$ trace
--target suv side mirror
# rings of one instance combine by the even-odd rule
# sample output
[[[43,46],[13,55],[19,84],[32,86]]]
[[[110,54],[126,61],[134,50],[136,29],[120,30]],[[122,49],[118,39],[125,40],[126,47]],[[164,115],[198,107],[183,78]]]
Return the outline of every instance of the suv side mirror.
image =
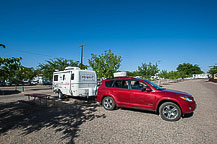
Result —
[[[145,90],[148,92],[151,92],[152,90],[148,85]]]

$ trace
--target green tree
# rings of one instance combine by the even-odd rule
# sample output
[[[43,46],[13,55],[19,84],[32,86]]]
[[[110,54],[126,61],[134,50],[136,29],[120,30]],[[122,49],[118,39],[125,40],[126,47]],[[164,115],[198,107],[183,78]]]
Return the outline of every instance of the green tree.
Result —
[[[135,77],[139,75],[137,71],[129,72],[131,71],[126,71],[128,77]]]
[[[21,66],[19,70],[16,71],[15,78],[19,81],[26,80],[30,81],[37,75],[37,71],[35,70],[33,70],[35,69],[31,67],[31,68],[26,67],[22,66]]]
[[[48,63],[44,64],[39,64],[38,69],[39,67],[39,70],[43,76],[45,78],[49,80],[52,80],[53,74],[53,73],[55,70],[59,70],[59,71],[63,70],[67,67],[70,66],[75,67],[79,67],[80,65],[79,61],[68,60],[63,58],[54,58],[56,59],[52,59],[45,61]],[[85,70],[88,66],[87,65],[83,65],[83,67]]]
[[[168,78],[171,79],[177,79],[182,77],[182,72],[174,71],[170,71],[168,74]]]
[[[191,77],[193,73],[194,74],[201,74],[204,72],[202,71],[201,70],[199,66],[195,64],[196,65],[193,65],[189,63],[182,63],[184,64],[179,64],[177,68],[177,71],[181,73],[182,77],[182,78],[187,77]]]
[[[213,74],[217,74],[217,65],[213,66],[212,66],[208,72],[213,76],[215,75]]]
[[[108,51],[106,51],[100,55],[96,56],[98,55],[92,53],[91,56],[91,58],[89,60],[89,64],[96,73],[98,77],[99,78],[103,78],[101,77],[107,78],[111,78],[113,77],[113,73],[118,71],[118,70],[120,66],[121,60],[122,62],[121,56],[118,56],[111,52],[110,48]]]
[[[5,48],[7,47],[3,44],[0,44],[0,47],[1,45],[4,49]]]
[[[158,75],[162,78],[169,79],[176,79],[181,78],[183,74],[181,73],[183,72],[173,71],[167,72],[166,70],[162,70],[160,74]]]
[[[162,70],[159,75],[162,79],[163,78],[168,79],[169,77],[169,72],[168,74],[167,70]]]
[[[22,59],[21,57],[17,58],[11,57],[13,58],[4,58],[0,57],[0,75],[1,75],[0,79],[3,80],[7,80],[15,77],[15,75],[16,71],[20,69],[21,65],[21,61]]]
[[[149,79],[150,79],[151,76],[153,76],[158,73],[159,69],[158,71],[158,65],[156,64],[152,64],[151,62],[148,64],[144,63],[143,62],[141,66],[138,66],[138,74],[144,78]]]

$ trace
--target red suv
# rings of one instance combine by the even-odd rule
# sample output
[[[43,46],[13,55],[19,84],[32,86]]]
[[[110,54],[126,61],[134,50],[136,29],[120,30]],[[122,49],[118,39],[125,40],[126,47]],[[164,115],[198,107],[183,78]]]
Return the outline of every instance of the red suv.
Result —
[[[179,120],[181,116],[188,113],[192,113],[196,108],[196,104],[193,97],[189,94],[183,92],[171,90],[164,89],[152,82],[147,80],[135,78],[115,78],[111,79],[103,80],[101,85],[98,89],[97,97],[96,100],[107,110],[112,110],[116,107],[127,107],[140,109],[144,109],[154,111],[160,114],[161,118],[168,121],[175,121]]]

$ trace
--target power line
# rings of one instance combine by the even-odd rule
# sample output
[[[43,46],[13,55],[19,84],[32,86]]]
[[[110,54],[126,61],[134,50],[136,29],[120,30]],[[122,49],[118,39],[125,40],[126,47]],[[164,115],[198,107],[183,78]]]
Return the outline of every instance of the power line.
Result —
[[[49,55],[43,54],[32,52],[21,50],[13,49],[13,50],[14,51],[22,52],[25,53],[29,54],[38,55],[49,57],[54,57]],[[6,46],[4,44],[0,44],[0,46],[3,46],[1,47],[6,48]],[[11,50],[10,47],[9,49],[7,48],[7,50]]]
[[[20,50],[16,50],[15,48],[15,51],[21,52],[29,54],[38,55],[50,57],[54,57],[53,56],[42,54],[37,53],[33,52],[26,51]]]

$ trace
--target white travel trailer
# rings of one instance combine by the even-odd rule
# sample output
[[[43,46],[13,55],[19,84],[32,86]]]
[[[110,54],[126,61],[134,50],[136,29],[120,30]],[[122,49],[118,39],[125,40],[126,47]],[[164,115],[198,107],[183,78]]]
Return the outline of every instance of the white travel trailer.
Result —
[[[61,97],[62,99],[63,95],[73,96],[86,97],[92,96],[96,96],[97,86],[97,78],[96,73],[95,71],[85,70],[81,70],[80,68],[76,67],[66,67],[64,71],[58,71],[53,73],[53,90],[56,94],[57,92],[60,99]]]

